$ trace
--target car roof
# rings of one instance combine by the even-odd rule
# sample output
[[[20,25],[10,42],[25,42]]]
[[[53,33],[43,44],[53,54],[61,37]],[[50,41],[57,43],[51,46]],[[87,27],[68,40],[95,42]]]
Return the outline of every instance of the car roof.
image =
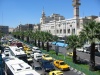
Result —
[[[63,60],[62,60],[57,60],[55,61],[64,62]]]
[[[32,48],[36,49],[40,49],[37,47],[32,47]]]
[[[63,74],[63,72],[59,70],[54,70],[56,71],[50,71],[58,74]]]
[[[41,65],[37,63],[33,64],[33,66],[38,67],[40,66],[41,68]]]

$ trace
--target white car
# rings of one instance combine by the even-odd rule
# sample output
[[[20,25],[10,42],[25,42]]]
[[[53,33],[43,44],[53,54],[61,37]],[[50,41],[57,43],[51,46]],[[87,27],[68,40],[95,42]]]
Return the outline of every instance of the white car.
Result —
[[[33,51],[34,52],[30,54],[32,58],[33,56],[34,58],[34,54],[37,53],[38,53],[42,55],[44,54],[39,50],[35,51],[37,50]]]
[[[39,53],[34,53],[34,59],[37,61],[41,59],[42,59],[42,55]]]
[[[37,47],[32,47],[32,51],[34,52],[35,51],[39,51],[41,50]]]
[[[75,50],[82,52],[85,50],[82,48],[78,48]]]
[[[5,56],[9,56],[10,55],[10,51],[8,50],[4,50],[4,52]]]

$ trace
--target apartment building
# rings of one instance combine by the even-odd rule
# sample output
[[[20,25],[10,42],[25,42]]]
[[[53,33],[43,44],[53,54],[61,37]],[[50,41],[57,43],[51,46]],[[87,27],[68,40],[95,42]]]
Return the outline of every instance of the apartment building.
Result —
[[[0,32],[7,34],[9,33],[9,26],[4,26],[0,25]]]

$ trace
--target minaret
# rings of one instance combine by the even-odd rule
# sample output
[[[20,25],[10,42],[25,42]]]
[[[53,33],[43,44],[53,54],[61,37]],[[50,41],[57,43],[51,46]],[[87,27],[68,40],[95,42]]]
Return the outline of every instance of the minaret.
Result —
[[[80,5],[79,0],[73,0],[74,13],[74,18],[78,19],[79,17],[79,7],[81,4]]]
[[[45,18],[46,18],[44,10],[44,9],[43,7],[42,16],[42,24],[46,23],[45,22]]]

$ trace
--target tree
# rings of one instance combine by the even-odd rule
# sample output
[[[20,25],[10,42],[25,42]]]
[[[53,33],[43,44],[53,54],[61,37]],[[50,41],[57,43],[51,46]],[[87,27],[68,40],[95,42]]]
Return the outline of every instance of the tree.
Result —
[[[25,34],[24,36],[25,32],[24,31],[20,31],[21,40],[24,41],[24,38]]]
[[[73,49],[73,62],[76,63],[77,63],[77,57],[76,52],[76,48],[81,46],[83,44],[79,44],[81,43],[79,39],[79,36],[75,35],[71,35],[66,38],[68,39],[64,41],[68,44],[67,50],[68,49]]]
[[[24,37],[25,36],[27,40],[27,43],[29,43],[30,39],[31,34],[32,36],[32,30],[29,30],[25,31]]]
[[[56,36],[53,36],[53,40],[55,41],[58,41],[59,37],[58,39],[58,36],[54,35]],[[58,56],[58,51],[59,53],[58,49],[59,47],[55,45],[56,56],[57,54]]]
[[[42,42],[42,48],[44,51],[44,43],[46,40],[45,36],[45,32],[43,31],[41,31],[41,39],[40,39]]]
[[[84,39],[85,37],[85,40],[89,41],[89,43],[91,44],[90,48],[91,46],[90,51],[90,58],[89,69],[93,71],[94,69],[95,71],[95,43],[98,38],[100,41],[99,36],[100,38],[100,23],[97,22],[93,20],[92,20],[90,21],[89,21],[84,24],[83,23],[83,28],[81,32],[80,33],[81,38],[83,36]]]
[[[47,45],[47,52],[49,52],[49,41],[53,40],[52,37],[53,39],[53,35],[51,33],[47,32],[45,32],[45,39],[47,43],[46,47]]]

